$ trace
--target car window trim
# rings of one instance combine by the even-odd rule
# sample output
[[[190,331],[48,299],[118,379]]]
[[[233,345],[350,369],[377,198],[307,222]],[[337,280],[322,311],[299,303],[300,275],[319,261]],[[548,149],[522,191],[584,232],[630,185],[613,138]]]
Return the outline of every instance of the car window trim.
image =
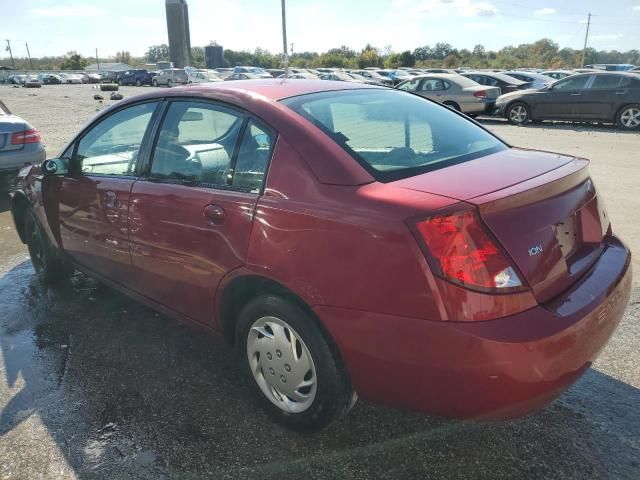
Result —
[[[259,196],[263,195],[269,168],[279,135],[278,131],[259,118],[248,111],[231,104],[222,101],[196,97],[166,97],[162,100],[164,105],[162,115],[158,117],[157,125],[154,125],[154,131],[149,143],[149,153],[145,169],[138,178],[139,181],[147,181],[159,183],[169,183],[188,187],[207,188],[212,190],[231,191]],[[234,173],[242,137],[248,124],[252,120],[267,133],[271,133],[273,140],[265,170],[261,190],[257,193],[253,193],[245,189],[235,187],[231,185],[220,185],[176,179],[159,179],[151,177],[151,170],[152,160],[162,126],[172,103],[179,103],[177,102],[196,103],[217,107],[232,111],[243,120],[235,142],[232,157],[230,161],[229,169]]]
[[[134,179],[139,177],[139,165],[144,162],[142,157],[146,151],[145,146],[149,139],[150,127],[154,123],[164,99],[162,98],[153,98],[120,106],[107,114],[96,119],[87,126],[62,150],[66,153],[73,144],[70,161],[70,167],[67,176],[72,177],[80,175],[87,177],[112,178]],[[77,167],[75,159],[77,154],[77,150],[82,139],[98,125],[102,123],[112,116],[127,109],[148,103],[157,103],[156,107],[148,124],[140,144],[140,148],[133,175],[90,174],[81,171],[77,171]]]

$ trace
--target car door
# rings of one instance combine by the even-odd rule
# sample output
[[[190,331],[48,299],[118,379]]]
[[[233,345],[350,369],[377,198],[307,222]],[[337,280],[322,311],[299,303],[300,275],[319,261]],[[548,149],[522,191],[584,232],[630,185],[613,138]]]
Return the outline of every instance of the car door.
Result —
[[[445,85],[441,79],[427,77],[422,79],[416,91],[420,95],[427,98],[437,101],[441,103],[447,99],[445,96]]]
[[[617,106],[624,91],[621,87],[622,76],[614,73],[594,74],[594,79],[589,88],[583,92],[583,105],[582,118],[586,119],[601,120],[611,120],[615,115]]]
[[[64,250],[81,266],[121,284],[126,284],[131,271],[128,231],[129,199],[131,188],[136,178],[136,168],[149,132],[149,127],[159,104],[156,100],[125,107],[116,111],[89,128],[76,140],[71,148],[70,172],[60,180],[58,196],[58,219],[60,239]]]
[[[273,132],[243,112],[210,102],[177,100],[166,103],[166,115],[158,134],[148,173],[134,184],[131,195],[131,218],[130,241],[136,291],[176,312],[202,323],[212,322],[214,314],[214,295],[219,282],[226,273],[244,264],[256,204],[262,189],[275,138]]]
[[[592,75],[576,75],[557,82],[548,88],[539,92],[533,100],[532,109],[532,113],[536,119],[563,119],[567,120],[583,118],[585,107],[584,103],[586,99],[584,95],[592,80]]]

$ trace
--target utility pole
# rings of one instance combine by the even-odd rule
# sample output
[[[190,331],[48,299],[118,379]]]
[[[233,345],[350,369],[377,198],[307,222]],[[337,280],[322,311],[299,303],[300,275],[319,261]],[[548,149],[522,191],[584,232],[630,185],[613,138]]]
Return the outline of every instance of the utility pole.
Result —
[[[96,60],[98,73],[100,70],[100,66],[98,52],[97,47],[95,50],[96,56]]]
[[[283,47],[284,60],[284,64],[285,70],[284,78],[288,78],[289,69],[288,65],[289,63],[289,59],[287,49],[286,25],[286,17],[285,0],[281,0],[282,20]]]
[[[33,69],[33,65],[32,60],[31,58],[29,49],[28,44],[26,41],[25,44],[29,60],[30,68],[32,71]]]
[[[581,66],[584,67],[585,63],[586,48],[587,46],[588,38],[590,27],[590,23],[592,15],[589,11],[588,16],[587,25],[586,30],[585,39],[583,48]]]
[[[13,69],[15,70],[15,62],[12,53],[9,39],[6,39],[7,45],[7,46],[5,50],[9,52],[12,64]]]

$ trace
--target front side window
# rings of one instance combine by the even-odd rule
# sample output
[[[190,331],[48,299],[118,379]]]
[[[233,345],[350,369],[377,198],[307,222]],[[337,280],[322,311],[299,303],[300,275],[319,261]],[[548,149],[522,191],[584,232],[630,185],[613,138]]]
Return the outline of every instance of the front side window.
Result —
[[[419,91],[440,91],[445,90],[445,87],[443,81],[439,79],[424,79],[420,87]]]
[[[157,102],[141,104],[126,108],[111,115],[87,132],[80,141],[73,159],[73,164],[77,171],[90,175],[134,175],[138,155],[147,129],[157,105]]]
[[[392,181],[470,160],[507,149],[506,145],[488,132],[446,108],[416,96],[399,91],[376,89],[317,93],[283,99],[283,103],[316,125],[353,157],[379,181]]]
[[[398,89],[408,91],[416,91],[419,83],[421,79],[415,79],[407,81],[406,81],[397,87]]]
[[[553,91],[579,90],[584,89],[590,77],[589,75],[582,76],[570,77],[563,80],[559,81],[553,85]]]

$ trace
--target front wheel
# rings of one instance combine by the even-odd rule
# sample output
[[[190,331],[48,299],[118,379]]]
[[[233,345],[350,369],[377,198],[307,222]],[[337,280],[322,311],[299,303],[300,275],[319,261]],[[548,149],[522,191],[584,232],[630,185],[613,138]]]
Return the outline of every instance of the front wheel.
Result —
[[[170,88],[174,87],[173,86],[173,82],[172,80],[168,80],[167,82],[167,86]]]
[[[280,424],[297,431],[316,431],[323,428],[336,418],[347,412],[354,402],[355,395],[335,349],[308,313],[294,303],[276,295],[263,295],[252,300],[240,312],[236,332],[236,339],[245,376],[252,385],[264,409]]]
[[[136,79],[136,85],[137,87],[141,87],[142,86],[142,82],[138,79],[137,81]]]
[[[158,87],[158,84],[156,80],[155,79],[152,81],[152,85],[155,87]]]
[[[619,127],[626,130],[635,130],[640,128],[640,105],[627,105],[620,110],[617,116],[616,122]]]
[[[69,277],[73,272],[73,268],[63,261],[52,247],[44,230],[36,216],[33,210],[29,210],[26,215],[25,222],[25,230],[28,249],[35,272],[47,283],[53,283],[61,281]]]
[[[522,125],[526,123],[531,120],[531,115],[528,106],[523,103],[518,102],[511,105],[507,108],[506,116],[509,122],[515,125]]]

